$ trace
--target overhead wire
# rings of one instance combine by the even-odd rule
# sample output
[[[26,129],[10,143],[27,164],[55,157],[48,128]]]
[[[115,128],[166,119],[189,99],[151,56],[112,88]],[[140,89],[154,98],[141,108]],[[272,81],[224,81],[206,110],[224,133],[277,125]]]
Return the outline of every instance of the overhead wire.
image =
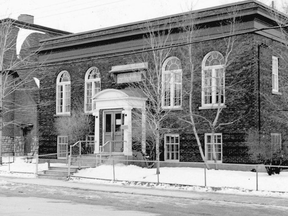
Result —
[[[97,7],[95,8],[108,5],[120,2],[126,1],[128,0],[119,0],[117,1],[111,2],[103,4],[92,6],[91,5],[84,8],[73,10],[63,12],[59,13],[50,14],[46,16],[39,16],[38,19],[41,19],[49,17],[58,15],[65,14],[78,11],[82,11],[87,9],[91,9],[93,7]]]
[[[92,0],[94,1],[85,2],[85,4],[83,4],[83,0],[80,4],[80,1],[79,4],[70,4],[67,6],[65,6],[65,9],[79,6],[80,5],[85,5],[87,7],[82,8],[78,8],[76,9],[63,11],[58,13],[54,13],[47,15],[41,16],[37,16],[37,19],[41,20],[41,19],[54,16],[65,14],[68,14],[72,12],[82,11],[87,9],[96,8],[108,5],[113,4],[120,2],[126,1],[128,0],[119,0],[102,4],[91,5],[87,6],[86,5],[90,3],[96,3],[95,2],[99,3],[99,1]],[[42,9],[42,10],[57,6],[58,5],[64,4],[67,3],[71,3],[71,0],[69,1],[61,2],[54,4],[46,5],[42,7],[40,7],[32,8],[24,11],[29,12],[31,12],[33,16],[33,11],[39,10]],[[21,14],[21,11],[13,11],[13,13],[17,13]],[[0,14],[0,17],[6,18],[5,15]],[[78,0],[72,0],[72,1],[77,3]]]

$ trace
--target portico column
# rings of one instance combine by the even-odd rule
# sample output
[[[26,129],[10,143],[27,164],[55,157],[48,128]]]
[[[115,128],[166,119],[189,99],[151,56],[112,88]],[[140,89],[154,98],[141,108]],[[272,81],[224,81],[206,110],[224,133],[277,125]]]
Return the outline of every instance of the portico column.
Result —
[[[146,154],[146,112],[145,103],[144,106],[141,110],[142,110],[142,138],[141,143],[142,153],[145,154]]]
[[[124,147],[123,151],[124,155],[132,155],[132,112],[131,114],[132,108],[130,107],[126,107],[128,108],[124,108],[125,116],[124,120],[124,124],[127,126],[125,130],[124,128]]]
[[[95,136],[95,139],[94,154],[99,153],[100,139],[100,124],[99,126],[100,120],[99,122],[100,116],[99,111],[100,110],[96,109],[93,114],[95,115],[95,128],[94,126],[95,130],[94,132]]]

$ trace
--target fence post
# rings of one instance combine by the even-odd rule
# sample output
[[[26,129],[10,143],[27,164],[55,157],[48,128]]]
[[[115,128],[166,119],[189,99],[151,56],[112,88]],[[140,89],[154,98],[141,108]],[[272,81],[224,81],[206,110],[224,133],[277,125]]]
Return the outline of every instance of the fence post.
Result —
[[[98,154],[95,154],[95,169],[97,166],[98,158]]]
[[[115,167],[114,158],[112,158],[113,172],[113,183],[115,180]]]
[[[258,183],[258,164],[256,167],[256,191],[258,191],[258,186],[259,188]]]
[[[79,146],[79,156],[81,156],[82,144],[81,140],[79,143],[80,143]]]
[[[157,176],[157,184],[161,183],[160,182],[159,176],[160,172],[160,162],[158,159],[157,164],[156,172]]]
[[[109,141],[110,145],[110,158],[112,155],[112,141],[111,140]]]
[[[38,168],[39,158],[37,152],[35,156],[36,158],[36,164],[35,175],[38,176]]]
[[[72,146],[70,146],[70,153],[68,157],[68,176],[66,177],[70,178],[70,168],[71,160],[72,150]]]
[[[206,188],[207,184],[207,179],[206,166],[204,166],[204,185]]]
[[[10,174],[10,153],[8,156],[8,171]],[[2,162],[3,162],[3,161],[2,160]]]

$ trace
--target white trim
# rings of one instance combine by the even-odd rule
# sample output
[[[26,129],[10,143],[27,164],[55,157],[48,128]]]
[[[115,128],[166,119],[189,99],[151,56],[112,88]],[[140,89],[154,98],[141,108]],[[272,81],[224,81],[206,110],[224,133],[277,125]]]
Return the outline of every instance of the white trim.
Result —
[[[180,60],[176,57],[173,56],[166,59],[162,66],[162,97],[161,102],[163,110],[164,109],[178,109],[182,108],[182,83],[182,75],[183,73]],[[171,60],[175,59],[179,60],[180,64],[180,69],[172,70],[165,70],[165,68],[169,62],[169,61],[173,61]],[[180,105],[175,105],[175,87],[176,85],[180,85]],[[168,83],[169,89],[170,99],[170,105],[165,105],[165,86],[166,82]],[[177,84],[176,80],[176,76],[179,75],[180,79]],[[168,82],[165,78],[166,75],[170,75],[170,80],[169,78]]]
[[[211,162],[215,163],[214,162],[213,158],[212,160],[208,158],[208,156],[210,152],[208,152],[208,144],[210,145],[214,145],[211,143],[207,143],[208,136],[212,136],[212,133],[205,133],[205,155],[207,162]],[[219,144],[221,145],[220,152],[214,152],[217,154],[218,153],[222,154],[220,156],[220,160],[217,160],[217,163],[222,163],[223,159],[223,138],[222,133],[214,133],[214,137],[217,136],[221,136],[221,143],[214,143],[215,146],[215,144],[219,145]]]
[[[273,151],[276,151],[278,149],[282,149],[282,140],[281,133],[272,133],[270,134],[271,138],[271,147],[273,147]],[[272,142],[276,140],[272,140],[273,138],[273,137],[276,138],[277,141],[278,139],[279,143],[274,143]],[[276,146],[279,145],[279,148]]]
[[[60,159],[67,159],[68,155],[68,136],[67,136],[59,135],[61,136],[57,136],[57,158]],[[65,157],[63,157],[61,153],[63,146],[65,147]],[[64,139],[65,142],[60,142],[62,138],[63,139]]]
[[[224,59],[223,55],[220,52],[216,51],[212,51],[205,55],[205,56],[202,61],[202,68],[201,75],[202,79],[201,84],[202,82],[201,93],[201,101],[202,107],[201,105],[200,109],[210,109],[208,108],[214,109],[219,107],[220,106],[224,108],[225,106],[225,67],[224,63],[219,65],[206,66],[205,64],[209,57],[215,53],[219,56],[221,56],[224,61]],[[216,101],[217,87],[217,79],[216,81],[217,74],[217,70],[220,70],[218,69],[222,69],[223,78],[221,79],[223,88],[222,87],[223,95],[223,102],[220,102],[220,103]],[[211,103],[205,103],[205,89],[204,89],[206,86],[205,81],[205,73],[203,72],[210,71],[211,73],[211,86],[210,84],[211,90]]]
[[[165,134],[164,137],[164,159],[165,161],[178,162],[180,161],[180,135],[178,134]],[[167,137],[174,137],[174,142],[172,143],[167,143],[166,141]],[[167,146],[167,145],[174,146],[173,149],[173,151],[169,149],[168,151]],[[178,138],[178,142],[175,141],[176,136]],[[173,158],[172,160],[171,157],[173,154]],[[177,148],[175,151],[175,147],[177,146]],[[169,157],[167,155],[168,153]],[[176,156],[176,159],[174,159],[175,158]]]
[[[128,64],[124,65],[120,65],[112,66],[112,69],[108,72],[110,73],[114,73],[127,72],[131,72],[131,71],[147,69],[148,67],[148,62],[142,62],[140,63]]]
[[[279,73],[278,66],[279,64],[278,57],[274,56],[272,56],[272,93],[278,93],[279,91]]]
[[[56,84],[56,115],[70,115],[71,107],[71,79],[70,75],[68,71],[62,71],[58,74]],[[66,72],[69,78],[69,81],[61,81],[60,83],[60,78],[61,78],[63,74],[65,74]],[[59,95],[62,91],[62,97],[61,101],[62,105],[60,105],[59,104],[60,100]],[[60,112],[59,110],[60,106],[62,111]],[[59,88],[63,88],[61,92]],[[67,93],[69,95],[67,96]]]
[[[101,82],[100,73],[97,67],[92,67],[88,69],[85,75],[85,79],[84,94],[84,112],[87,113],[92,113],[93,109],[97,108],[96,107],[96,103],[94,102],[93,101],[93,97],[98,93],[101,91]],[[88,101],[87,92],[88,88],[87,85],[90,84],[91,84],[91,110],[87,110]],[[98,77],[93,79],[88,79],[91,72],[92,74],[93,70],[96,70],[96,74],[98,74]],[[99,89],[97,88],[96,83],[100,84],[99,85]]]

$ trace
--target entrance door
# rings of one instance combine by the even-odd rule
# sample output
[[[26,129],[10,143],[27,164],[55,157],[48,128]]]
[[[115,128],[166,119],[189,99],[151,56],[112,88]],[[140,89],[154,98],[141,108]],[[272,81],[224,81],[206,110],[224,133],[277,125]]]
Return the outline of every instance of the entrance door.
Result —
[[[32,139],[31,132],[32,128],[30,127],[26,127],[23,129],[24,145],[24,155],[26,155],[30,153],[31,153],[31,149]]]
[[[104,114],[104,125],[103,130],[104,140],[103,144],[104,144],[108,141],[111,141],[111,147],[108,143],[104,148],[104,152],[123,152],[123,131],[121,128],[124,122],[124,115],[123,115],[121,110],[116,110],[118,111],[105,111]]]

